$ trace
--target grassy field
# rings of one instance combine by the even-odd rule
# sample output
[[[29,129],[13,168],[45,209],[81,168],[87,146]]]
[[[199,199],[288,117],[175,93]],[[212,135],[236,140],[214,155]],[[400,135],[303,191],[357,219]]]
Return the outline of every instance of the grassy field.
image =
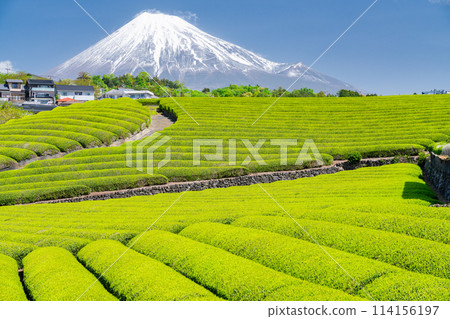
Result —
[[[450,213],[448,209],[428,206],[438,202],[434,193],[421,178],[420,167],[410,164],[397,164],[376,168],[367,168],[300,180],[179,194],[164,194],[147,197],[67,204],[12,206],[0,208],[0,255],[11,256],[0,258],[11,267],[13,260],[24,269],[25,287],[33,300],[69,300],[78,298],[81,287],[68,283],[77,280],[88,283],[90,276],[100,274],[130,246],[129,254],[106,274],[94,291],[82,297],[88,300],[221,300],[450,300]],[[0,277],[0,286],[17,286],[17,279],[12,271],[5,270],[5,276]],[[19,289],[2,298],[24,299]],[[351,279],[329,256],[333,257],[355,280]],[[42,288],[44,284],[52,287],[52,294]],[[140,236],[153,223],[152,230]],[[152,284],[151,291],[141,288]],[[60,247],[46,251],[48,246]],[[172,287],[170,293],[162,287]]]
[[[22,171],[0,172],[0,205],[31,202],[56,198],[55,187],[64,190],[64,197],[80,196],[87,192],[137,187],[164,183],[168,180],[172,182],[237,176],[255,172],[299,169],[331,164],[334,159],[345,159],[351,153],[358,152],[364,157],[376,157],[416,155],[421,151],[450,139],[450,121],[449,96],[402,96],[398,97],[300,99],[285,98],[280,100],[258,120],[259,116],[276,100],[269,98],[248,99],[244,98],[182,98],[178,100],[184,111],[170,99],[161,99],[159,108],[177,117],[176,123],[162,132],[162,136],[140,147],[142,141],[132,142],[120,147],[102,147],[80,150],[58,159],[36,161],[26,166]],[[42,113],[37,116],[15,121],[0,128],[0,167],[11,165],[12,161],[69,148],[74,144],[78,147],[108,143],[117,138],[136,131],[149,120],[149,109],[144,110],[128,100],[95,102]],[[202,146],[199,151],[193,148],[193,139],[217,139],[223,146],[223,155],[207,160],[205,156],[214,156],[217,152],[216,146]],[[309,159],[305,156],[300,156],[305,140],[313,140],[321,154],[324,163],[320,163],[313,157]],[[286,162],[280,161],[280,140],[295,139],[286,149]],[[166,137],[171,139],[153,152],[153,161],[149,163],[148,150]],[[160,169],[157,165],[167,157],[168,147],[171,155],[170,161]],[[153,167],[156,179],[149,178],[146,169],[149,165]],[[43,134],[52,131],[52,136],[39,137],[26,134]],[[199,165],[193,163],[194,154],[200,155]]]

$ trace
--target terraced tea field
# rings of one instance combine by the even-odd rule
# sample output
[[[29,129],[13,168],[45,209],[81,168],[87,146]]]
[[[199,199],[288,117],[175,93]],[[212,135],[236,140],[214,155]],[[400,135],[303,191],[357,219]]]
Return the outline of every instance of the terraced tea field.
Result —
[[[10,121],[0,127],[0,169],[10,168],[15,166],[19,162],[35,158],[39,156],[52,155],[62,152],[71,152],[85,148],[97,147],[110,144],[116,140],[128,137],[138,132],[150,124],[150,112],[148,108],[130,99],[124,99],[120,101],[109,100],[95,101],[63,107],[58,107],[50,112],[42,112],[36,115]]]
[[[18,267],[23,267],[23,282],[29,299],[36,300],[423,300],[450,300],[450,213],[448,209],[428,206],[437,202],[436,196],[421,178],[420,167],[410,164],[397,164],[376,168],[367,168],[311,178],[260,185],[113,200],[67,204],[48,204],[0,207],[0,300],[26,300],[17,271]],[[95,283],[95,278],[104,273],[101,280]],[[121,256],[120,260],[107,270]]]
[[[118,147],[101,147],[76,151],[61,158],[33,162],[20,171],[0,172],[0,205],[32,202],[63,197],[73,197],[93,192],[137,187],[179,181],[220,178],[257,172],[291,170],[330,164],[333,160],[344,159],[351,153],[357,151],[364,157],[377,157],[413,155],[440,142],[447,142],[450,137],[450,96],[402,96],[398,97],[281,99],[260,118],[259,117],[275,100],[270,98],[249,99],[245,98],[178,98],[183,110],[170,99],[161,99],[159,108],[177,117],[176,123],[162,132],[162,136],[151,141],[138,141]],[[26,134],[44,134],[41,128],[46,127],[46,131],[66,139],[73,134],[90,137],[82,143],[81,137],[72,137],[71,143],[78,147],[89,146],[90,141],[96,145],[110,142],[115,138],[134,132],[149,119],[149,113],[128,101],[118,101],[111,107],[101,104],[94,108],[88,104],[44,113],[35,117],[28,117],[0,127],[1,139],[18,138],[20,142],[4,141],[6,148],[0,148],[0,161],[13,161],[8,156],[18,159],[33,155],[25,142],[29,139],[36,139]],[[313,140],[323,158],[323,163],[300,154],[306,140]],[[193,139],[215,139],[223,148],[223,153],[217,155],[216,145],[193,147]],[[56,137],[47,136],[40,141],[45,141],[57,152],[59,147],[49,142]],[[286,162],[280,161],[280,151],[286,146]],[[170,160],[165,166],[157,167],[167,157],[169,150],[171,155]],[[154,167],[154,176],[150,177],[145,169],[150,166]],[[199,165],[193,163],[195,153],[200,159]],[[150,164],[149,152],[152,148],[153,159]],[[164,145],[155,146],[168,137]],[[11,151],[20,152],[15,158]],[[113,125],[118,130],[112,132]]]

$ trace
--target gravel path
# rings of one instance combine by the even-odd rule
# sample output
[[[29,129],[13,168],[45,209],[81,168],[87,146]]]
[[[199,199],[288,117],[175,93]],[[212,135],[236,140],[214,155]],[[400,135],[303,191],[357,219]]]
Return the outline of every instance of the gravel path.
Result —
[[[161,114],[151,115],[151,126],[143,130],[137,134],[130,137],[126,139],[122,139],[113,143],[108,147],[114,147],[119,146],[127,142],[140,140],[144,138],[152,135],[157,132],[161,131],[166,128],[172,125],[175,122],[165,116]]]

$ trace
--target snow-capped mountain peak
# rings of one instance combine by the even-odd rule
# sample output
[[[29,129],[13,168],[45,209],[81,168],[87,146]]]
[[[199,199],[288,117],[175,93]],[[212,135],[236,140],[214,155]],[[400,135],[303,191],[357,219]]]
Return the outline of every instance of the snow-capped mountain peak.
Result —
[[[74,78],[82,71],[94,74],[112,74],[121,75],[127,73],[137,74],[143,70],[152,75],[185,82],[188,87],[200,89],[204,87],[218,87],[232,84],[257,84],[270,87],[287,86],[293,81],[292,77],[297,77],[303,73],[306,67],[301,63],[293,65],[273,62],[243,48],[208,34],[179,17],[156,12],[143,12],[121,28],[73,58],[50,71],[51,75],[57,79]],[[350,88],[347,84],[312,71],[308,71],[305,80],[311,85],[303,85],[316,89],[318,84],[321,89],[334,88]]]

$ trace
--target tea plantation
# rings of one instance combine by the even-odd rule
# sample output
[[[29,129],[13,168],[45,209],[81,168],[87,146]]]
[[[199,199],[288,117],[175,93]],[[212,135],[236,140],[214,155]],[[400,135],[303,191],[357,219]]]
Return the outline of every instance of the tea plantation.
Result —
[[[170,99],[159,100],[160,109],[176,118],[175,124],[164,130],[159,138],[128,143],[119,147],[96,147],[73,152],[61,158],[35,161],[19,171],[0,172],[0,205],[20,204],[65,197],[74,197],[94,192],[131,188],[173,182],[220,178],[260,172],[289,170],[328,165],[358,151],[363,158],[416,155],[423,150],[448,141],[450,137],[450,96],[438,96],[412,96],[357,98],[306,98],[302,99],[284,98],[269,108],[275,100],[271,98],[250,99],[246,98],[179,98],[180,107]],[[107,100],[72,106],[10,122],[0,128],[0,167],[11,165],[16,161],[40,155],[86,147],[105,145],[137,131],[149,122],[149,109],[136,102],[125,99],[116,101]],[[304,142],[313,140],[321,154],[323,162],[302,153]],[[214,145],[193,146],[193,139],[215,139]],[[280,161],[280,151],[286,146],[285,162]],[[153,167],[154,176],[147,175],[147,167]],[[158,165],[168,158],[170,152],[170,161],[163,166]],[[218,153],[216,141],[224,150]],[[157,142],[165,143],[156,149]],[[193,163],[196,155],[200,162]],[[287,139],[289,144],[281,145]]]
[[[65,107],[58,107],[52,111],[42,112],[36,115],[8,121],[5,125],[0,125],[0,169],[14,167],[18,162],[35,158],[39,156],[52,155],[62,152],[71,152],[85,148],[97,147],[110,144],[119,139],[128,137],[138,132],[150,124],[150,110],[139,103],[130,99],[124,99],[118,101],[106,100],[89,102],[82,104],[75,104]]]
[[[450,213],[449,209],[429,206],[438,202],[434,193],[421,178],[421,168],[412,164],[397,164],[376,168],[366,168],[310,178],[268,184],[124,199],[66,204],[47,204],[0,207],[0,300],[142,300],[450,300]],[[23,268],[23,289],[17,272],[17,267]],[[99,282],[94,279],[103,274]]]
[[[395,164],[295,180],[228,188],[65,204],[26,204],[44,200],[75,197],[92,193],[201,179],[211,179],[271,171],[294,170],[330,164],[356,154],[364,158],[414,155],[450,140],[450,96],[401,96],[361,98],[284,98],[269,108],[275,100],[268,98],[181,98],[178,105],[170,99],[158,100],[160,111],[176,119],[175,123],[150,139],[129,142],[115,148],[110,144],[138,133],[150,125],[150,110],[146,104],[127,99],[98,101],[74,105],[7,122],[0,127],[0,300],[71,301],[288,301],[292,300],[381,301],[450,301],[450,212],[448,208],[430,206],[440,202],[434,192],[424,181],[421,168],[413,164]],[[324,161],[309,157],[315,146]],[[280,161],[280,153],[285,145],[286,161]],[[193,142],[199,139],[206,143],[195,148]],[[309,144],[308,154],[302,152],[305,141]],[[28,160],[32,162],[19,169],[14,168]],[[155,174],[148,174],[149,163]]]

